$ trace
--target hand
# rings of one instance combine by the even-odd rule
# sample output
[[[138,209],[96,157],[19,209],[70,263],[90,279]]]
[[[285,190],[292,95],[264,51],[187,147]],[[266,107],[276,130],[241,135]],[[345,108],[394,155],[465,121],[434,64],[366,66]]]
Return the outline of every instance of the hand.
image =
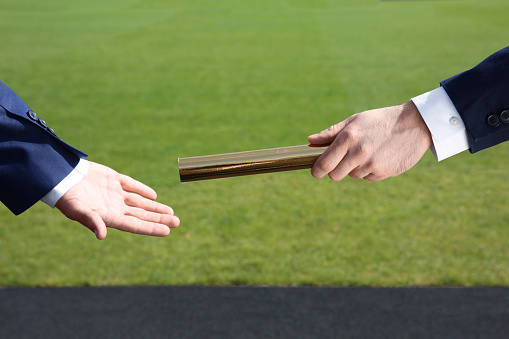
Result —
[[[133,233],[156,236],[168,236],[171,228],[176,228],[180,222],[179,218],[173,215],[173,211],[170,207],[154,201],[157,195],[153,189],[127,176],[120,174],[105,166],[90,161],[88,173],[81,181],[76,184],[59,199],[56,206],[65,216],[82,224],[95,233],[98,239],[104,239],[107,234],[106,226]]]
[[[355,179],[363,178],[368,181],[376,181],[401,174],[415,165],[432,144],[431,134],[413,102],[409,102],[402,105],[372,110],[353,115],[341,122],[319,133],[308,137],[308,141],[312,144],[325,144],[332,143],[327,149],[317,160],[310,171],[315,178],[321,178],[327,174],[333,181],[339,181],[347,175]]]

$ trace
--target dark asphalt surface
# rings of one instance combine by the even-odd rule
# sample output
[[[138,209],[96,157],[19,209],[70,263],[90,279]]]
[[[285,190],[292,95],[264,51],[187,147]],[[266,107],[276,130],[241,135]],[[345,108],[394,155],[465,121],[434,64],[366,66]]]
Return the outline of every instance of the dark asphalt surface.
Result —
[[[360,288],[310,287],[223,287],[171,286],[167,287],[109,287],[0,289],[0,338],[233,338],[509,338],[509,288],[502,287],[482,288]]]

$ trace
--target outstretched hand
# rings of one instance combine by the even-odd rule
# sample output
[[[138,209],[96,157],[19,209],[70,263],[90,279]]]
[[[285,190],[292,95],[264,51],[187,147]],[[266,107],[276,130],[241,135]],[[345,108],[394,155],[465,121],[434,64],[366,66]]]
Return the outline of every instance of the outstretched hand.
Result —
[[[332,180],[337,181],[342,179],[347,175],[355,179],[363,178],[368,181],[376,181],[401,174],[415,165],[432,145],[432,140],[430,132],[413,102],[409,102],[402,105],[383,108],[367,111],[353,115],[341,122],[319,133],[308,137],[308,141],[312,144],[331,144],[327,149],[317,160],[311,170],[312,175],[317,178],[321,178],[327,174]]]
[[[171,228],[176,228],[180,222],[179,218],[175,216],[173,210],[169,206],[153,201],[157,196],[156,192],[151,188],[125,175],[118,173],[110,168],[90,161],[88,173],[81,181],[76,184],[59,199],[56,206],[65,216],[82,224],[95,233],[98,239],[104,239],[107,234],[107,227],[115,228],[124,231],[139,234],[158,236],[168,236]]]

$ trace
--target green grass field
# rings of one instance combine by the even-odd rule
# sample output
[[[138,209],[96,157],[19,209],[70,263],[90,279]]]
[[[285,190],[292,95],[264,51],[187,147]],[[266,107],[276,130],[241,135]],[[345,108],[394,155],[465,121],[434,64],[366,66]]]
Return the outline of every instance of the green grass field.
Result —
[[[301,0],[194,0],[75,0],[0,0],[0,79],[16,91],[64,140],[90,154],[89,160],[102,163],[151,185],[159,194],[158,200],[172,206],[183,222],[168,238],[151,238],[110,230],[105,241],[97,241],[92,233],[41,203],[17,218],[0,206],[0,286],[153,285],[364,285],[385,286],[422,285],[509,285],[509,181],[504,177],[509,168],[509,143],[472,155],[466,152],[438,164],[429,151],[416,167],[398,177],[372,184],[348,178],[338,183],[312,178],[308,170],[180,184],[176,158],[190,156],[305,144],[307,136],[362,110],[401,103],[438,86],[439,81],[474,66],[487,56],[507,45],[509,4],[506,0],[448,1]]]

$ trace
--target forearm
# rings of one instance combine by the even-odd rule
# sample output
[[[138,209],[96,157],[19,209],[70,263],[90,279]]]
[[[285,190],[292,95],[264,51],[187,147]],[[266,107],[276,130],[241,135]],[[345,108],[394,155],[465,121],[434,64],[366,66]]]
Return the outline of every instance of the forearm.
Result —
[[[509,48],[505,48],[491,56],[472,69],[461,73],[441,82],[442,86],[412,99],[419,110],[433,137],[433,144],[431,150],[438,161],[442,160],[468,149],[473,153],[509,139],[509,110],[509,79]]]
[[[87,155],[69,146],[57,137],[52,129],[41,119],[7,86],[0,82],[0,199],[14,214],[20,214],[38,201],[54,188],[73,171],[80,159]]]
[[[505,141],[509,140],[509,120],[505,119],[502,113],[509,109],[509,46],[492,55],[473,68],[440,82],[447,93],[465,124],[470,151],[473,153]]]

